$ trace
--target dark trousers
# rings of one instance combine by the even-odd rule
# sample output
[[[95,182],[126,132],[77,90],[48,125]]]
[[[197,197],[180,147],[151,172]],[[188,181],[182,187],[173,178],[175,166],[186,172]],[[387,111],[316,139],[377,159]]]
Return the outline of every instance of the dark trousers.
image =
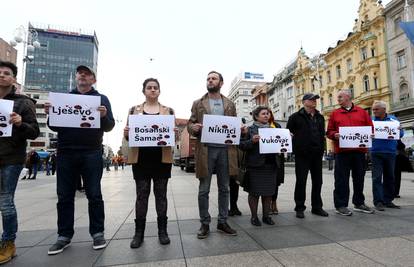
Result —
[[[353,194],[352,203],[357,206],[358,205],[364,204],[365,198],[363,192],[364,187],[365,165],[365,153],[357,152],[347,152],[345,153],[339,153],[335,155],[335,162],[334,177],[335,181],[334,188],[334,202],[335,208],[347,207],[348,205],[350,192],[349,185],[350,172],[352,171],[353,189]]]
[[[58,217],[58,235],[70,239],[74,236],[74,199],[79,177],[83,177],[85,192],[88,200],[89,222],[89,233],[93,236],[96,234],[104,232],[104,204],[101,192],[101,182],[103,166],[102,165],[102,154],[101,150],[91,151],[59,151],[57,158],[57,187],[58,201],[57,205]]]
[[[395,154],[391,153],[371,153],[372,167],[372,180],[373,198],[374,206],[380,202],[386,204],[387,204],[393,201],[395,192],[394,188],[395,186],[394,176],[395,158]]]
[[[236,182],[236,181],[232,176],[230,179],[230,210],[234,210],[238,209],[237,203],[239,194],[239,186]]]
[[[401,182],[401,178],[402,172],[400,168],[397,168],[397,166],[395,166],[395,173],[394,171],[395,179],[395,188],[394,197],[399,196],[400,192]]]
[[[147,214],[148,206],[148,201],[150,193],[151,185],[151,181],[152,179],[154,184],[153,189],[155,199],[156,211],[158,217],[167,217],[167,209],[168,205],[167,198],[167,191],[168,179],[155,179],[147,178],[145,179],[135,179],[136,187],[136,196],[137,194],[136,203],[136,219],[145,219]]]
[[[304,211],[306,208],[305,204],[306,196],[306,187],[307,177],[310,170],[312,183],[311,200],[312,209],[321,209],[323,204],[321,196],[322,178],[322,155],[318,154],[311,154],[307,155],[295,155],[295,167],[296,181],[294,197],[296,205],[295,211]]]

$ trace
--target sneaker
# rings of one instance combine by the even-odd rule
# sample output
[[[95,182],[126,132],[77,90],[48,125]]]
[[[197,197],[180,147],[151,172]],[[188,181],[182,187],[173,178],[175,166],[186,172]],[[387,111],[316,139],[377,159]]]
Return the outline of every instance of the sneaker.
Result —
[[[97,236],[93,238],[93,249],[96,250],[102,249],[106,247],[107,245],[106,241],[103,235],[99,235],[101,236]]]
[[[202,224],[197,234],[197,238],[199,239],[203,239],[208,237],[209,233],[210,233],[209,226],[208,224]]]
[[[302,219],[306,216],[304,216],[304,211],[296,211],[296,217]]]
[[[350,210],[346,207],[342,207],[338,208],[334,211],[337,213],[344,216],[350,216],[352,215],[352,211]]]
[[[384,206],[382,202],[378,202],[375,206],[375,209],[379,211],[385,211],[385,210]]]
[[[71,242],[70,240],[66,241],[64,240],[57,240],[57,242],[50,247],[48,251],[48,255],[55,255],[60,253],[64,251],[63,250],[69,246]]]
[[[354,209],[354,211],[362,212],[365,213],[370,214],[374,213],[374,210],[373,209],[369,207],[364,204],[360,204],[362,205],[355,205],[353,209]]]
[[[392,202],[391,202],[384,205],[388,208],[400,209],[401,207],[397,205],[396,205]]]
[[[238,208],[234,209],[230,209],[228,212],[228,216],[241,216],[242,214]]]
[[[230,236],[237,236],[237,231],[236,231],[230,227],[227,223],[221,223],[217,224],[217,229],[218,231]]]
[[[319,209],[312,209],[311,212],[313,214],[324,217],[328,217],[329,215],[326,211],[321,208]]]

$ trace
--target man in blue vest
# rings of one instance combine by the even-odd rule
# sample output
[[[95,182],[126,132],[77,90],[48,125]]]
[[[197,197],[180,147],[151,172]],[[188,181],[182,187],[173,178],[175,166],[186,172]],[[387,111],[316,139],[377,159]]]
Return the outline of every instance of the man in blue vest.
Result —
[[[397,144],[397,140],[393,139],[373,139],[371,153],[372,166],[373,200],[375,207],[378,211],[383,211],[387,208],[399,208],[401,207],[396,205],[392,202],[394,199],[394,182],[395,178],[394,173],[395,163]],[[383,101],[375,101],[372,107],[373,115],[374,113],[373,121],[394,121],[398,122],[397,118],[386,113],[386,103]],[[403,135],[403,131],[400,129],[400,139]]]

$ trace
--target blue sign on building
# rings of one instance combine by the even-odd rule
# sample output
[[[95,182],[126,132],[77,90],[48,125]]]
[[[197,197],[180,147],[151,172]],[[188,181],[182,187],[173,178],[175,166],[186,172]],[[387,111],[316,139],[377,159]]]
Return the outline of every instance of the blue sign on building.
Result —
[[[244,72],[244,79],[255,79],[262,80],[264,79],[264,75],[261,73],[260,73]]]

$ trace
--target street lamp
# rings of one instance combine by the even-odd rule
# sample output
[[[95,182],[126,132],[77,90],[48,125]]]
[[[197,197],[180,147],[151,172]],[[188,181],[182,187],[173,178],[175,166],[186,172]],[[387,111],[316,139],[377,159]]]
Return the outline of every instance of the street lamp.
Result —
[[[40,42],[38,40],[38,34],[36,30],[34,29],[27,29],[22,25],[15,29],[14,35],[14,39],[10,41],[10,45],[13,47],[17,46],[18,44],[23,43],[23,63],[21,83],[24,87],[25,67],[27,61],[32,62],[34,58],[33,54],[36,48],[40,48],[41,46]]]
[[[322,55],[320,53],[314,60],[309,62],[307,66],[312,72],[315,72],[316,70],[316,74],[313,78],[313,80],[315,80],[319,81],[319,89],[321,89],[322,85],[320,80],[319,73],[320,67],[324,69],[325,71],[328,67],[328,66]]]

